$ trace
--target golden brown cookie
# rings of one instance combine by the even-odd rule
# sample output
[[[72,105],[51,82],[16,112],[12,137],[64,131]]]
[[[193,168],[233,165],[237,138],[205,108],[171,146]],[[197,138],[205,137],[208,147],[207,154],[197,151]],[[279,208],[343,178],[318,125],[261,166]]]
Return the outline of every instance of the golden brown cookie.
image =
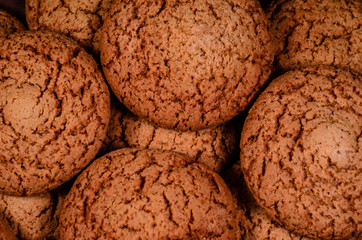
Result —
[[[15,17],[11,15],[5,11],[0,9],[0,37],[14,32],[20,30],[24,30],[26,29],[24,25]]]
[[[133,114],[123,106],[119,104],[113,104],[113,109],[114,113],[109,124],[107,143],[103,143],[108,145],[108,150],[114,150],[128,146],[133,147],[156,149],[169,150],[185,154],[195,159],[196,162],[199,162],[218,172],[233,161],[238,151],[239,138],[240,134],[238,130],[236,121],[231,120],[219,126],[214,127],[197,131],[189,131],[183,132],[154,126],[152,123],[140,118]]]
[[[3,240],[15,240],[17,239],[15,234],[14,232],[8,223],[5,217],[0,212],[0,239]]]
[[[271,22],[272,30],[279,45],[280,52],[276,57],[276,64],[278,69],[283,72],[292,69],[314,65],[324,64],[329,65],[334,65],[353,69],[362,73],[362,0],[357,0],[276,0],[271,2],[266,9],[266,13]]]
[[[110,116],[109,92],[101,72],[92,56],[72,40],[59,34],[34,31],[26,31],[10,34],[0,44],[0,173],[0,192],[11,195],[32,195],[55,188],[74,176],[92,160],[100,148],[106,132]]]
[[[249,190],[244,180],[239,160],[238,162],[224,172],[222,176],[229,187],[238,204],[239,220],[239,226],[241,230],[241,237],[238,239],[249,240],[267,239],[280,240],[278,239],[287,240],[309,240],[310,238],[293,233],[289,231],[276,222],[271,219],[261,207],[257,204]]]
[[[257,201],[273,219],[287,228],[300,234],[315,237],[331,239],[349,238],[353,236],[360,236],[362,229],[361,221],[362,217],[362,174],[362,141],[361,137],[362,129],[362,78],[359,74],[332,67],[320,67],[308,67],[301,70],[290,71],[275,79],[259,97],[251,109],[246,119],[241,136],[241,165],[247,183]]]
[[[235,239],[236,235],[235,204],[230,191],[219,175],[202,164],[194,163],[192,158],[174,152],[157,150],[124,148],[110,153],[96,160],[85,170],[79,176],[65,199],[64,206],[60,216],[60,239],[93,239],[97,238],[108,239]]]
[[[268,78],[275,51],[272,35],[268,29],[269,24],[257,0],[208,1],[204,0],[191,1],[167,0],[137,0],[135,1],[115,1],[103,26],[103,36],[101,40],[101,61],[106,78],[116,96],[136,115],[146,119],[161,127],[180,130],[197,130],[214,126],[224,123],[243,111],[254,98]]]
[[[81,45],[87,49],[94,49],[94,51],[99,53],[99,47],[100,29],[107,14],[109,8],[113,0],[69,0],[65,1],[55,0],[25,0],[26,19],[30,29],[55,31],[66,35],[78,41]]]

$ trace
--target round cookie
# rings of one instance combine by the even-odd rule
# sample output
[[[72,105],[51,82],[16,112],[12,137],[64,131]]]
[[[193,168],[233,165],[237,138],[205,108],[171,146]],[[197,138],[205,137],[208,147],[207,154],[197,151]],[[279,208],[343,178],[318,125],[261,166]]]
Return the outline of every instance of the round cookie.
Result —
[[[219,175],[202,164],[194,163],[192,159],[184,155],[169,151],[125,148],[108,154],[96,160],[85,170],[79,176],[65,199],[64,206],[60,216],[60,239],[93,239],[97,238],[108,239],[235,239],[236,229],[235,211],[236,205],[228,188]]]
[[[362,73],[362,30],[361,26],[362,20],[362,1],[358,0],[321,0],[317,1],[313,0],[277,0],[271,2],[266,9],[266,13],[271,23],[271,27],[279,46],[279,52],[276,57],[275,63],[278,70],[284,72],[293,69],[315,65],[323,64],[349,68]]]
[[[0,210],[3,211],[5,216],[9,222],[10,225],[20,239],[28,240],[45,239],[51,232],[55,230],[56,224],[54,217],[54,213],[56,209],[57,202],[56,196],[49,192],[41,193],[41,194],[28,197],[11,196],[2,194],[0,194]]]
[[[190,1],[168,0],[149,1],[137,0],[135,1],[115,1],[103,26],[100,46],[102,66],[107,80],[113,91],[123,104],[136,115],[146,119],[163,128],[182,130],[198,130],[218,125],[228,121],[246,108],[265,83],[269,75],[275,51],[274,44],[268,21],[262,10],[258,1],[254,0],[209,1],[203,0]]]
[[[109,8],[114,0],[69,0],[65,1],[55,0],[25,0],[25,7],[26,19],[30,29],[41,30],[50,30],[64,34],[78,41],[81,45],[87,49],[93,49],[95,53],[99,53],[100,29],[107,14]]]
[[[257,201],[273,219],[287,228],[300,234],[312,237],[340,239],[359,235],[362,231],[361,219],[362,215],[362,175],[362,151],[361,126],[362,107],[362,80],[361,75],[336,68],[319,66],[290,71],[275,79],[259,97],[247,116],[241,136],[241,166],[247,183]]]
[[[212,128],[195,131],[187,131],[185,132],[167,129],[155,126],[151,123],[145,120],[140,118],[133,114],[123,106],[114,104],[113,108],[114,114],[111,119],[109,126],[107,144],[108,142],[108,150],[114,150],[128,146],[133,147],[156,149],[169,150],[185,154],[195,159],[196,162],[201,162],[218,173],[233,160],[237,154],[238,149],[239,137],[236,121],[232,120],[218,126]]]
[[[0,173],[0,192],[11,195],[30,195],[53,189],[74,176],[92,160],[100,148],[106,132],[110,116],[110,101],[109,92],[101,72],[92,56],[72,40],[64,36],[48,32],[24,31],[8,35],[0,44]]]
[[[0,37],[1,37],[19,30],[25,30],[25,26],[15,17],[11,15],[5,11],[0,9]]]
[[[17,239],[14,232],[13,231],[5,218],[1,213],[0,216],[0,239],[3,240],[15,240]]]
[[[298,240],[309,240],[310,238],[298,235],[289,231],[270,218],[266,213],[255,201],[247,187],[243,177],[243,176],[239,160],[238,162],[224,172],[222,176],[229,187],[238,204],[239,218],[239,225],[242,234],[239,239],[247,240],[264,239],[269,239]]]

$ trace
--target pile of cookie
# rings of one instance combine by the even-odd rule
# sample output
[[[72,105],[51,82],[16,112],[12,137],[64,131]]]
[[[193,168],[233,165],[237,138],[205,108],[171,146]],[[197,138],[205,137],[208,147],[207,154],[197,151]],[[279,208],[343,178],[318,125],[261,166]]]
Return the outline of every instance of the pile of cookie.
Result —
[[[75,1],[25,0],[26,24],[0,9],[0,238],[7,239],[322,239],[362,239],[362,27],[362,2],[358,0],[274,0],[262,6],[258,0],[185,0],[119,0]]]

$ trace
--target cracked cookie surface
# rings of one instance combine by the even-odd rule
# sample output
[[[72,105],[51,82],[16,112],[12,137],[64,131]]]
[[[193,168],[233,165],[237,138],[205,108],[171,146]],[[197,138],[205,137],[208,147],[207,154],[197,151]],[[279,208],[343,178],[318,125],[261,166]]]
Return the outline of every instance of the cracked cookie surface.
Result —
[[[147,1],[137,0],[135,1],[118,1],[114,3],[104,24],[100,46],[102,66],[107,80],[116,96],[135,114],[165,128],[183,130],[197,130],[222,124],[244,110],[261,88],[268,78],[275,51],[274,43],[269,28],[269,24],[258,1],[250,0],[242,1],[232,0],[224,1],[202,0],[190,1],[169,0]]]
[[[20,30],[24,30],[26,29],[24,25],[15,17],[11,15],[5,11],[0,9],[0,37],[14,32]]]
[[[94,157],[100,148],[106,133],[110,115],[109,92],[101,72],[94,59],[72,40],[64,36],[54,33],[28,31],[14,33],[10,35],[0,43],[0,170],[0,191],[7,194],[22,195],[30,195],[55,188],[72,177],[88,164]]]
[[[94,239],[98,238],[107,239],[235,239],[236,224],[235,217],[235,203],[229,190],[219,175],[202,164],[194,163],[192,159],[186,156],[169,151],[153,150],[144,150],[127,148],[112,152],[94,161],[77,179],[66,198],[60,218],[60,239]]]
[[[169,150],[185,154],[195,159],[195,161],[204,164],[217,172],[219,172],[234,159],[238,152],[239,134],[236,121],[232,120],[218,126],[197,131],[178,131],[155,126],[149,121],[140,118],[133,114],[121,104],[112,104],[114,113],[111,119],[107,133],[108,137],[104,143],[104,149],[113,150],[128,146],[133,147],[156,149]]]
[[[88,50],[93,49],[95,53],[99,53],[99,47],[100,29],[107,14],[109,8],[114,0],[26,0],[26,19],[30,29],[41,30],[49,30],[58,32],[66,35],[76,40],[84,47]]]
[[[274,80],[259,97],[251,109],[244,125],[241,137],[241,163],[246,181],[257,201],[275,221],[282,223],[290,230],[313,237],[333,239],[347,238],[353,235],[361,234],[362,200],[361,194],[362,190],[362,153],[361,124],[362,110],[361,75],[351,72],[331,67],[311,67],[301,70],[290,71]]]
[[[266,9],[266,13],[271,23],[271,29],[277,40],[280,52],[276,56],[276,61],[277,68],[283,72],[289,70],[312,65],[318,65],[323,64],[349,68],[362,73],[362,2],[359,0],[342,0],[338,1],[332,0],[278,0],[272,2]]]

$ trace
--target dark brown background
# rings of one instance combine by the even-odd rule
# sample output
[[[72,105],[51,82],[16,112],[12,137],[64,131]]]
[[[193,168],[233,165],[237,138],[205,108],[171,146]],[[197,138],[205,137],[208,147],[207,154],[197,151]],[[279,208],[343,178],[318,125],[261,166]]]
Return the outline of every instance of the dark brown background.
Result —
[[[24,24],[25,22],[25,14],[24,16],[25,9],[25,5],[24,0],[0,0],[0,8],[15,16],[20,19]]]

